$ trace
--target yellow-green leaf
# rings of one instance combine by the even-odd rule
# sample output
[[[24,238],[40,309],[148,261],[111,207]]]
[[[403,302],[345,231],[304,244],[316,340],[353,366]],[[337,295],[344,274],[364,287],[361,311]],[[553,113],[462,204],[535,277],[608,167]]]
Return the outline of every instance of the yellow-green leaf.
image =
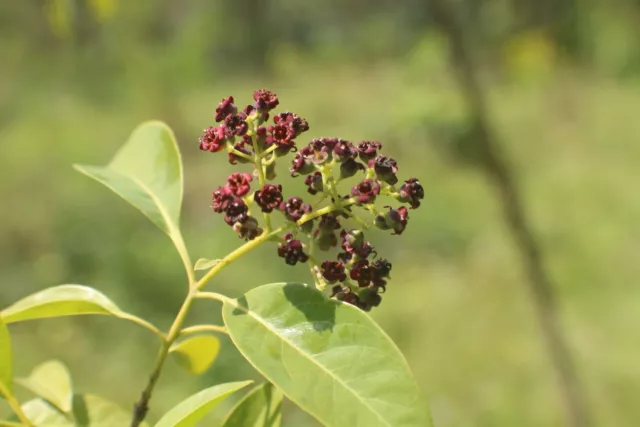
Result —
[[[299,283],[276,283],[252,289],[239,299],[224,301],[223,317],[231,338],[239,350],[250,363],[289,398],[328,427],[360,426],[373,427],[427,427],[431,425],[426,404],[402,354],[392,341],[366,313],[352,305],[329,299],[315,288]]]
[[[187,338],[176,343],[170,348],[170,352],[174,357],[178,364],[191,373],[197,375],[205,372],[214,361],[219,353],[220,343],[216,337],[211,335],[196,335]]]
[[[193,427],[209,412],[223,400],[231,394],[240,389],[250,384],[252,381],[239,382],[220,384],[201,391],[191,396],[177,405],[164,415],[154,427]]]
[[[0,386],[8,392],[12,392],[12,350],[10,334],[6,325],[2,318],[0,318]],[[2,396],[1,392],[0,396]]]
[[[33,393],[49,402],[64,412],[70,412],[72,408],[72,401],[73,395],[70,375],[65,365],[56,360],[51,360],[43,363],[35,367],[27,378],[17,378],[16,382]]]
[[[266,382],[256,387],[246,394],[230,412],[223,423],[221,427],[279,427],[281,422],[282,393],[270,383]]]
[[[194,270],[198,271],[199,270],[206,270],[211,268],[218,264],[221,260],[222,259],[209,259],[201,258],[196,261],[194,268]]]
[[[150,121],[141,124],[135,129],[126,143],[122,146],[108,166],[101,167],[82,165],[75,165],[76,169],[106,186],[137,208],[170,237],[186,264],[188,258],[183,239],[179,230],[180,212],[183,194],[183,170],[180,152],[174,134],[166,124],[158,121]]]

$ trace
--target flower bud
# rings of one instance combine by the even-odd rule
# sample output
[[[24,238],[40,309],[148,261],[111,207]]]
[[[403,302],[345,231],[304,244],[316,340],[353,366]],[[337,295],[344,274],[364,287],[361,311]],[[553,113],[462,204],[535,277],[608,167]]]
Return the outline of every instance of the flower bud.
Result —
[[[248,208],[244,201],[240,198],[236,197],[227,207],[225,211],[226,214],[224,220],[228,225],[232,226],[236,223],[242,223],[246,221],[248,217]]]
[[[323,191],[323,183],[322,174],[317,171],[311,175],[308,175],[305,179],[305,184],[308,188],[307,191],[312,195],[316,194]]]
[[[377,177],[382,181],[388,184],[393,185],[397,183],[398,179],[396,175],[398,170],[397,166],[397,162],[393,159],[385,156],[377,156],[374,160],[370,161],[370,164],[373,163],[373,167]]]
[[[302,199],[298,197],[290,197],[287,202],[281,202],[279,209],[284,212],[286,217],[290,220],[294,222],[299,220],[302,216],[312,211],[311,205],[303,203]]]
[[[220,213],[225,212],[229,205],[235,198],[232,190],[225,186],[226,187],[220,187],[213,193],[212,198],[212,207],[215,213]]]
[[[349,159],[341,163],[340,168],[340,178],[343,179],[349,178],[356,174],[359,171],[363,171],[366,169],[364,165],[352,159]]]
[[[226,138],[224,128],[222,125],[217,127],[210,127],[204,130],[202,135],[199,140],[200,144],[200,149],[204,151],[218,152],[224,149],[226,142]]]
[[[330,283],[343,282],[346,278],[345,267],[341,262],[335,261],[324,261],[321,265],[321,271],[325,280]]]
[[[337,162],[342,162],[355,159],[358,153],[356,149],[352,143],[345,140],[339,139],[337,143],[333,149],[333,157]]]
[[[255,239],[258,236],[262,234],[263,230],[259,225],[257,221],[254,217],[248,216],[246,220],[242,223],[238,222],[233,225],[233,229],[237,232],[239,237],[247,241]]]
[[[235,172],[230,175],[227,179],[227,186],[235,196],[241,197],[247,194],[250,190],[250,183],[253,179],[252,175],[248,173],[241,173]]]
[[[405,229],[407,224],[408,218],[408,212],[407,208],[403,206],[397,209],[394,209],[388,206],[389,211],[383,215],[375,217],[375,225],[379,228],[383,230],[393,229],[395,231],[392,234],[400,235]]]
[[[420,207],[420,202],[424,197],[424,190],[417,178],[412,178],[404,182],[400,189],[398,200],[404,202],[408,202],[413,209]]]
[[[287,265],[294,265],[298,262],[305,262],[308,260],[308,256],[303,252],[303,246],[300,240],[294,240],[293,235],[290,233],[285,236],[285,242],[280,244],[278,248],[278,256],[284,258]]]
[[[280,185],[265,184],[262,189],[255,192],[254,196],[254,200],[261,208],[263,212],[268,213],[278,208],[283,201],[282,190],[282,186]]]
[[[358,153],[361,160],[367,162],[377,156],[377,151],[381,149],[382,145],[376,141],[363,141],[358,144]]]
[[[228,115],[235,115],[237,112],[237,108],[234,103],[234,99],[232,95],[228,97],[223,99],[215,111],[215,121],[220,122],[224,120]]]
[[[371,179],[365,179],[358,184],[352,188],[351,194],[356,197],[358,203],[372,203],[380,192],[380,187],[379,183],[375,180]]]

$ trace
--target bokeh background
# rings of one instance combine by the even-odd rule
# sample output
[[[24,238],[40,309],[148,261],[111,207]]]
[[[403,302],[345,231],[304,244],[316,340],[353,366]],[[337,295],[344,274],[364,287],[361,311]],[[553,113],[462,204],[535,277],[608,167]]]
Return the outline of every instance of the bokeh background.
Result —
[[[71,168],[72,163],[105,164],[141,120],[162,119],[176,130],[186,166],[186,189],[182,226],[193,257],[219,257],[241,243],[210,209],[210,193],[232,169],[222,157],[198,151],[198,137],[221,98],[233,94],[240,105],[249,103],[253,90],[264,86],[279,94],[282,108],[306,116],[312,128],[305,136],[340,136],[354,141],[380,139],[399,162],[401,177],[419,176],[426,192],[423,208],[412,212],[408,229],[401,238],[378,235],[376,240],[394,263],[393,278],[382,305],[371,314],[403,350],[427,398],[437,426],[565,426],[556,380],[539,331],[517,247],[504,221],[498,192],[468,157],[469,140],[462,145],[467,107],[452,73],[447,36],[436,26],[425,0],[327,0],[320,2],[245,0],[223,1],[189,0],[2,0],[0,10],[0,307],[27,294],[61,282],[95,285],[125,309],[167,327],[186,292],[181,264],[168,239],[128,204]],[[611,427],[640,426],[640,255],[640,3],[631,0],[459,0],[452,3],[470,43],[488,104],[488,116],[517,178],[517,187],[545,257],[594,425]],[[12,325],[18,374],[26,375],[35,364],[54,357],[69,364],[77,390],[101,394],[127,406],[136,399],[145,382],[157,349],[154,337],[133,325],[105,318],[85,317]],[[200,378],[185,376],[176,365],[168,363],[149,414],[153,420],[186,395],[213,383],[259,377],[223,336],[223,352],[213,368]],[[215,282],[216,290],[236,296],[255,285],[282,280],[309,280],[305,266],[289,268],[266,246],[226,270]],[[283,425],[291,427],[319,425],[288,402]],[[191,320],[220,322],[219,310],[214,303],[200,303]]]

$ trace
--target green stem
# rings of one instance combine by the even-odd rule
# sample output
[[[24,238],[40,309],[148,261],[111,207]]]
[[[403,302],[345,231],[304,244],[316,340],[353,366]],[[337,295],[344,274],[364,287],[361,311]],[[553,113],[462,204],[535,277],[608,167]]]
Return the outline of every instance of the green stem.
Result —
[[[232,154],[238,157],[240,157],[253,162],[254,160],[252,157],[235,149],[231,149],[233,150],[228,151]]]
[[[189,327],[185,328],[180,331],[180,336],[195,334],[203,332],[214,332],[228,334],[228,331],[226,327],[217,325],[196,325]],[[199,298],[197,293],[195,298]]]
[[[221,294],[213,292],[199,292],[196,294],[196,298],[201,299],[209,299],[221,302],[223,303],[228,302],[233,300]]]
[[[258,174],[259,183],[261,188],[266,184],[266,179],[265,168],[262,162],[263,154],[261,150],[260,144],[258,144],[257,137],[254,131],[251,137],[252,141],[255,155],[253,159],[250,159],[253,161]],[[270,232],[272,227],[269,213],[264,212],[263,215],[264,216],[265,228],[266,233]]]
[[[133,322],[145,328],[155,334],[160,340],[165,341],[167,338],[163,332],[162,332],[149,322],[145,320],[130,314],[126,313],[120,313],[119,316],[122,319],[128,320]]]
[[[297,221],[297,225],[300,226],[309,221],[324,215],[331,212],[340,210],[345,207],[357,202],[356,198],[352,198],[342,202],[338,201],[331,205],[325,207],[309,214],[304,215]]]
[[[25,427],[25,424],[8,421],[0,421],[0,427]]]
[[[22,424],[14,424],[23,426],[34,427],[33,423],[29,419],[23,411],[18,401],[17,400],[2,382],[0,382],[0,395],[4,396],[6,401],[18,418]]]

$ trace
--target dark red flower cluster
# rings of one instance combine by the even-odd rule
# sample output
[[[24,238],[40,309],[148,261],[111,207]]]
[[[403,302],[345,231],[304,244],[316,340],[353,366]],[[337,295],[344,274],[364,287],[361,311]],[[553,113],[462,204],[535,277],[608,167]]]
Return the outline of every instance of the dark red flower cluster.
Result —
[[[288,111],[277,113],[273,111],[280,103],[276,94],[265,89],[253,92],[253,103],[239,111],[232,96],[223,99],[216,109],[214,118],[218,125],[206,128],[199,140],[200,150],[212,152],[227,151],[230,164],[252,164],[253,172],[234,172],[227,179],[225,185],[216,189],[212,196],[212,207],[244,240],[251,240],[267,232],[270,241],[281,235],[277,253],[288,265],[309,262],[318,274],[319,288],[324,283],[332,284],[332,297],[367,310],[379,305],[389,277],[391,265],[387,260],[379,259],[372,245],[364,239],[363,230],[371,226],[399,235],[405,231],[409,217],[409,208],[417,209],[424,198],[424,191],[417,178],[406,179],[398,189],[398,165],[394,159],[381,153],[382,145],[379,141],[362,141],[356,144],[340,138],[313,138],[304,146],[296,146],[302,134],[310,129],[308,122],[300,116]],[[304,176],[304,184],[309,195],[316,196],[315,208],[298,196],[285,197],[282,185],[276,183],[276,164],[280,158],[293,153],[289,170],[292,177]],[[315,259],[304,250],[313,248],[328,251],[337,248],[335,259]],[[380,209],[376,202],[383,198],[390,198],[405,205]],[[278,212],[283,226],[274,231],[274,212]],[[344,181],[362,173],[356,181],[342,187]],[[348,221],[358,225],[359,229],[344,229]],[[251,187],[255,180],[259,181],[254,191]],[[265,216],[261,228],[260,216]],[[363,220],[361,213],[370,217]]]

